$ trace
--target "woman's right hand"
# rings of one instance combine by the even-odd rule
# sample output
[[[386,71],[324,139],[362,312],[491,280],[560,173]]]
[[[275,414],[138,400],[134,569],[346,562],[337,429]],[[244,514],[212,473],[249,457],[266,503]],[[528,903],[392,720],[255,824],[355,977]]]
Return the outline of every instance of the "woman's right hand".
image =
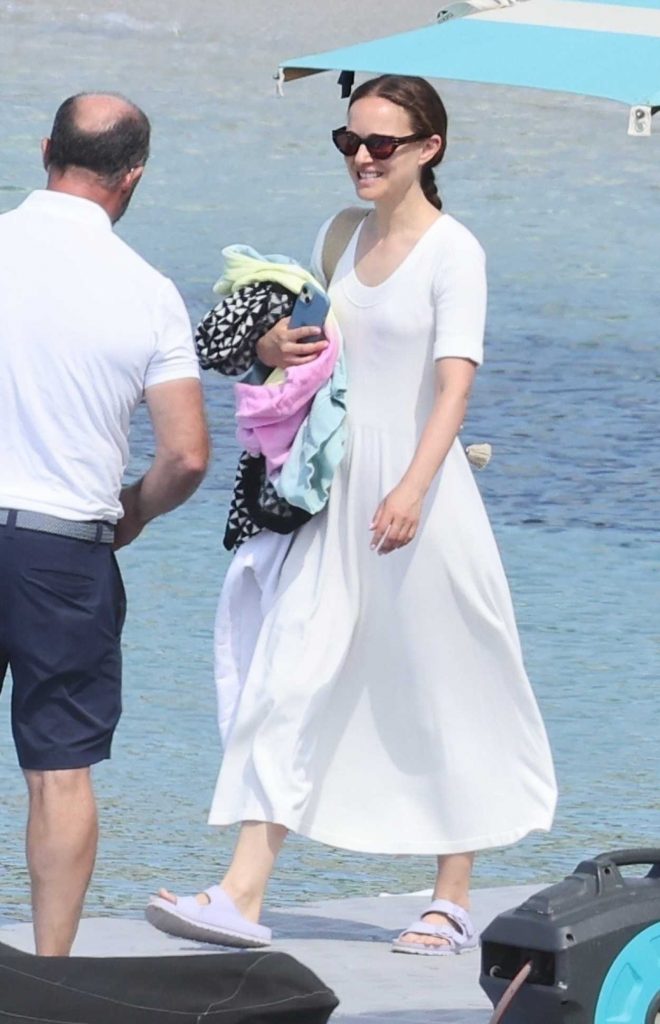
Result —
[[[314,342],[305,342],[305,338],[318,337],[320,328],[312,326],[288,329],[290,317],[286,317],[276,323],[257,343],[256,350],[259,360],[265,365],[272,368],[285,368],[297,366],[313,361],[329,345],[326,339]]]

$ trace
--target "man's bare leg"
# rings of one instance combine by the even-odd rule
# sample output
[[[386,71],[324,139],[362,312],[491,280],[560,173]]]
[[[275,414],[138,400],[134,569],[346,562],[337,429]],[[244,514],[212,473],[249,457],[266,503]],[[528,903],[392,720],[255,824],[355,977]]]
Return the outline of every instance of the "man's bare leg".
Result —
[[[29,813],[26,842],[27,859],[32,889],[33,924],[37,954],[49,956],[69,954],[77,931],[85,896],[94,866],[98,835],[97,815],[89,768],[49,771],[24,770],[29,793]]]

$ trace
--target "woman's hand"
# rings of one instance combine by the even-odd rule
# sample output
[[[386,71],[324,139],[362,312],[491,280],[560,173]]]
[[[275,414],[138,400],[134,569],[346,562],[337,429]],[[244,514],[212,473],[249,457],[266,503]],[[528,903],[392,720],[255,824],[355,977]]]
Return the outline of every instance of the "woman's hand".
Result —
[[[288,326],[290,318],[288,317],[277,322],[257,343],[256,350],[259,360],[268,367],[283,369],[300,365],[313,361],[329,345],[326,339],[310,343],[303,339],[318,336],[321,329],[313,326],[296,328],[289,330]]]
[[[405,546],[411,542],[416,535],[421,514],[424,495],[420,490],[402,481],[392,490],[378,506],[370,527],[373,532],[371,548],[381,554],[385,554]]]
[[[432,411],[427,421],[411,462],[401,481],[378,506],[371,525],[373,533],[371,547],[380,554],[387,553],[410,543],[417,532],[424,497],[442,464],[462,424],[476,367],[470,360],[457,357],[444,357],[436,361],[436,393]]]

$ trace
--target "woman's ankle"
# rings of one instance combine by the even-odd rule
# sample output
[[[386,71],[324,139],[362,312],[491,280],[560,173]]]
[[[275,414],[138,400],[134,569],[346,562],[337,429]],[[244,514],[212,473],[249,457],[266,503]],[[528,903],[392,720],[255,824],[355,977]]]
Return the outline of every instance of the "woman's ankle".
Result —
[[[472,870],[474,857],[473,853],[447,855],[438,859],[438,870],[433,891],[433,899],[444,899],[461,907],[467,911],[470,905],[470,891]]]
[[[238,910],[246,919],[256,923],[260,918],[264,897],[264,890],[258,888],[253,885],[248,885],[226,876],[221,882],[221,887],[230,898]]]
[[[259,920],[266,889],[278,854],[287,834],[287,829],[279,824],[267,822],[245,821],[242,825],[232,859],[227,871],[220,884],[223,889],[232,900],[241,914],[249,920],[255,922]]]
[[[434,900],[444,900],[457,906],[460,907],[466,911],[470,911],[470,902],[469,893],[452,893],[448,894],[442,890],[434,891],[432,899]]]

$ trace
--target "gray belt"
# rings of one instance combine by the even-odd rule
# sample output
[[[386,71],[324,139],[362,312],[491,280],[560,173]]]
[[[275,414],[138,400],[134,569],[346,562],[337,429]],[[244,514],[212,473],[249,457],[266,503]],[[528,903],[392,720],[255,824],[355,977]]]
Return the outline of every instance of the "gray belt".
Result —
[[[0,508],[0,526],[9,524],[13,520],[16,528],[29,530],[51,534],[79,540],[108,544],[112,544],[114,540],[114,526],[103,521],[72,521],[39,512],[24,510],[12,510]]]

